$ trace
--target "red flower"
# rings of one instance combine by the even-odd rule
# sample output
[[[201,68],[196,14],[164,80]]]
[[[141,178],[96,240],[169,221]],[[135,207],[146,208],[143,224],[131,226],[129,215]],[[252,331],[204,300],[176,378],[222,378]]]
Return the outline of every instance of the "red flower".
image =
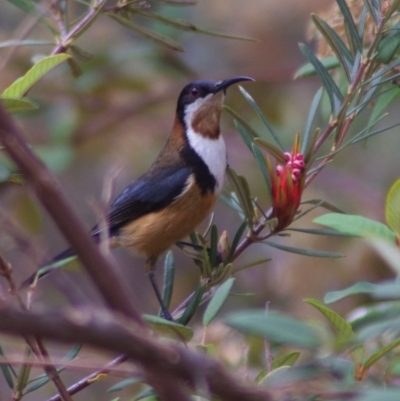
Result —
[[[278,223],[274,231],[280,231],[290,225],[294,218],[298,209],[300,203],[306,177],[304,156],[299,151],[299,140],[297,135],[292,152],[284,152],[284,162],[278,161],[274,172],[270,168],[271,185],[272,205],[273,217],[277,218]]]

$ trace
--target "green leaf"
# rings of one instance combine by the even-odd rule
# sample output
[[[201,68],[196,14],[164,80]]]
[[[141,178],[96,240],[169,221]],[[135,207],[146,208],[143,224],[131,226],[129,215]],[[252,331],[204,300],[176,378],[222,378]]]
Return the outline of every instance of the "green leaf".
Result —
[[[317,70],[316,69],[312,63],[308,62],[300,67],[295,73],[294,78],[295,79],[302,77],[302,78],[312,76],[317,74]],[[320,61],[323,66],[325,70],[329,70],[334,69],[340,66],[340,63],[336,56],[331,56],[321,59]]]
[[[19,372],[18,379],[17,377],[16,391],[22,394],[28,382],[30,375],[32,366],[30,362],[32,353],[30,346],[26,346],[25,351],[23,362],[23,363]]]
[[[216,266],[217,262],[218,246],[218,237],[219,239],[218,233],[218,229],[216,225],[212,223],[211,227],[210,242],[210,258],[209,256],[211,266],[213,267]]]
[[[14,383],[12,375],[12,369],[10,365],[8,364],[4,364],[2,363],[0,367],[0,368],[7,383],[10,389],[14,389]],[[5,355],[1,346],[0,347],[0,355],[4,357],[2,358],[5,358]]]
[[[123,26],[139,34],[144,37],[173,50],[181,52],[184,52],[185,50],[179,43],[171,39],[158,34],[148,29],[133,23],[129,20],[116,14],[110,13],[105,13],[110,17]]]
[[[243,140],[246,145],[249,149],[251,152],[252,150],[253,140],[254,138],[253,137],[240,122],[235,119],[234,120],[234,124],[236,128]]]
[[[343,255],[339,253],[316,250],[299,248],[298,248],[286,246],[268,241],[264,241],[261,243],[264,243],[272,247],[288,252],[311,257],[337,258],[339,258],[343,257]]]
[[[316,348],[319,344],[319,340],[312,328],[300,321],[295,319],[274,313],[268,313],[264,310],[246,310],[229,314],[225,320],[225,324],[243,333],[262,337],[281,344],[287,344],[310,348]]]
[[[397,234],[398,238],[400,238],[400,178],[392,185],[388,193],[386,200],[385,215],[388,226]]]
[[[15,113],[25,111],[33,110],[38,108],[38,105],[34,103],[34,102],[27,98],[22,99],[18,98],[0,98],[1,101],[3,105],[9,113]]]
[[[312,101],[307,120],[303,138],[302,143],[301,153],[304,155],[309,152],[306,151],[310,148],[310,141],[312,125],[315,118],[316,112],[320,103],[322,96],[323,92],[322,87],[316,92]]]
[[[369,132],[375,124],[375,122],[382,114],[382,113],[386,111],[388,107],[400,94],[400,89],[390,84],[390,88],[391,90],[383,94],[378,95],[378,99],[372,111],[371,115],[369,119],[368,125],[371,125],[371,128],[367,131]]]
[[[124,390],[125,388],[138,383],[142,383],[144,379],[140,378],[129,378],[124,380],[123,380],[114,385],[107,390],[108,393]]]
[[[246,180],[243,176],[237,174],[232,168],[228,166],[227,171],[227,175],[230,182],[237,196],[247,221],[247,224],[251,227],[253,223],[254,217],[254,211],[249,186]]]
[[[24,392],[24,394],[27,394],[36,390],[42,387],[47,384],[50,380],[46,373],[41,375],[29,381],[30,384],[34,383],[35,384],[29,386]],[[82,345],[78,344],[71,349],[63,359],[63,363],[65,361],[65,365],[72,360],[75,359],[82,347]],[[57,367],[56,370],[58,373],[62,372],[65,368],[65,366],[60,366],[62,367]]]
[[[279,368],[283,366],[288,367],[290,367],[294,365],[300,355],[300,352],[292,352],[275,359],[274,359],[271,366],[272,370],[274,370]],[[269,374],[271,372],[268,372],[267,368],[265,368],[258,374],[255,380],[257,384],[261,383]]]
[[[364,0],[364,3],[368,10],[368,11],[372,18],[372,19],[377,27],[380,24],[381,16],[381,7],[380,0]]]
[[[216,316],[222,307],[225,301],[229,294],[231,288],[236,278],[231,277],[222,284],[216,291],[213,297],[209,303],[203,317],[203,325],[207,327]]]
[[[239,85],[239,89],[247,101],[261,120],[264,124],[282,151],[286,151],[285,150],[281,142],[277,133],[269,122],[257,104],[252,97],[243,87]]]
[[[342,340],[352,340],[355,335],[352,328],[350,324],[338,314],[321,303],[314,299],[308,298],[303,301],[315,307],[318,311],[322,313],[329,322],[339,338]]]
[[[202,282],[200,282],[197,287],[189,303],[181,317],[179,319],[179,323],[183,325],[186,325],[191,319],[194,315],[198,308],[202,299],[202,297],[206,288],[206,284]]]
[[[332,291],[327,293],[324,298],[324,302],[329,304],[330,303],[336,302],[348,296],[360,294],[369,294],[375,298],[384,299],[398,298],[400,293],[400,283],[395,282],[391,281],[376,284],[363,281],[361,281],[345,289],[336,291]]]
[[[376,236],[387,240],[393,243],[395,242],[395,235],[387,226],[379,222],[357,215],[349,215],[337,213],[330,213],[318,217],[313,220],[314,223],[324,225],[343,233],[357,236],[370,238],[372,236]]]
[[[372,132],[370,132],[364,135],[355,137],[351,140],[350,139],[350,144],[354,144],[367,139],[371,137],[381,133],[387,131],[400,125],[400,122],[397,122],[392,125],[378,129]]]
[[[364,364],[363,366],[365,369],[369,369],[373,364],[392,350],[396,347],[400,345],[400,338],[397,339],[381,349],[370,356]]]
[[[262,264],[267,263],[273,259],[270,258],[266,258],[258,260],[247,264],[243,266],[238,267],[234,269],[233,268],[232,274],[236,274],[241,271],[246,270],[252,267],[261,265]]]
[[[271,181],[269,172],[265,157],[258,146],[257,145],[253,143],[252,148],[253,154],[257,162],[266,184],[267,185],[268,193],[271,194]]]
[[[300,49],[303,54],[313,65],[320,79],[322,84],[326,91],[329,97],[330,101],[332,114],[336,115],[340,108],[343,101],[343,97],[338,87],[334,81],[321,62],[306,45],[300,43]]]
[[[324,201],[320,199],[306,199],[308,200],[303,200],[301,203],[301,205],[306,204],[310,204],[317,205],[331,211],[339,213],[345,213],[341,209],[330,203],[326,201]]]
[[[268,152],[279,162],[283,164],[286,163],[285,156],[284,158],[284,153],[278,148],[263,139],[259,138],[255,138],[255,142],[262,148],[266,150]]]
[[[337,58],[340,62],[348,80],[350,83],[350,73],[352,65],[353,58],[350,52],[342,40],[336,32],[323,20],[316,15],[311,13],[311,18],[314,24],[323,36],[335,54]]]
[[[378,59],[384,64],[389,64],[392,60],[400,46],[400,31],[398,28],[394,28],[387,33],[381,40],[378,45]]]
[[[276,369],[282,366],[293,366],[299,357],[300,356],[300,352],[295,351],[297,352],[291,352],[280,357],[275,359],[272,363],[272,369]]]
[[[178,323],[166,320],[157,316],[149,315],[145,314],[141,316],[146,323],[147,323],[152,330],[163,336],[180,340],[185,342],[190,341],[193,336],[193,330],[190,328]]]
[[[25,12],[30,14],[35,12],[36,10],[36,9],[30,0],[8,0],[8,2],[12,4],[16,7],[24,11]]]
[[[42,45],[55,45],[54,41],[39,40],[31,39],[25,39],[21,40],[12,40],[1,42],[0,43],[0,48],[13,47],[23,46]]]
[[[358,34],[358,30],[353,19],[349,8],[345,0],[336,0],[343,15],[348,40],[352,53],[355,54],[359,51],[362,51],[362,47],[361,40]]]
[[[195,25],[193,23],[178,19],[166,17],[162,15],[157,14],[147,10],[142,10],[135,7],[134,12],[146,18],[157,21],[168,26],[171,26],[178,29],[207,35],[229,39],[241,40],[248,41],[257,41],[252,38],[210,31]]]
[[[195,0],[156,0],[157,2],[167,4],[173,6],[190,6],[197,5],[199,1]]]
[[[351,235],[342,233],[335,230],[329,229],[318,229],[298,228],[288,228],[284,231],[289,231],[300,232],[308,234],[317,235],[337,236],[346,237],[354,237]]]
[[[173,252],[169,251],[165,257],[164,268],[164,281],[162,298],[164,304],[167,309],[169,308],[173,292],[174,281],[175,269],[175,260]]]
[[[236,120],[237,120],[253,138],[257,138],[259,136],[256,132],[248,123],[243,117],[234,110],[228,106],[224,104],[223,108]]]
[[[71,56],[63,53],[63,54],[54,55],[46,57],[37,62],[25,75],[19,78],[10,85],[0,96],[0,97],[5,98],[19,98],[25,95],[32,87],[35,84],[45,75],[63,62],[69,59]]]
[[[246,222],[243,222],[236,233],[231,245],[231,248],[225,260],[223,261],[224,265],[230,263],[233,257],[240,240],[246,230],[247,224]]]

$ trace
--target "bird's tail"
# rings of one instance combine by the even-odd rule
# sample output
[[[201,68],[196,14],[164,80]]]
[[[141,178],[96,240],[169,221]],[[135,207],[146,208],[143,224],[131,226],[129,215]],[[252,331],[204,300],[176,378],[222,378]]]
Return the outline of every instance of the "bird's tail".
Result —
[[[76,258],[74,251],[70,247],[59,254],[50,261],[41,267],[33,274],[21,284],[21,288],[25,288],[29,286],[41,278],[48,275],[54,270],[62,267]]]

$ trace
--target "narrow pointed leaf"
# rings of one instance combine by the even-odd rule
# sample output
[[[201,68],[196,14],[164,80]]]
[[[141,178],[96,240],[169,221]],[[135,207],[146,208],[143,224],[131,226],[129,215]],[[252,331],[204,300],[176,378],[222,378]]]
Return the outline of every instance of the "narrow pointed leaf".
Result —
[[[336,115],[339,110],[341,105],[343,101],[343,97],[338,87],[322,64],[309,48],[303,44],[300,44],[300,49],[303,54],[313,65],[320,79],[322,84],[327,92],[330,100],[331,106],[332,114]]]
[[[312,328],[300,321],[286,316],[275,313],[268,313],[264,310],[244,310],[246,311],[235,312],[227,316],[225,320],[225,324],[243,333],[262,337],[281,344],[289,344],[302,347],[313,348],[317,347],[319,343],[318,338]]]
[[[178,321],[180,325],[186,325],[191,319],[194,315],[198,308],[201,302],[206,287],[205,283],[201,282],[200,282],[197,287],[194,294],[185,310],[183,314],[179,319],[179,321]]]
[[[317,70],[316,69],[312,63],[309,62],[303,65],[295,72],[294,79],[301,77],[303,78],[316,75],[317,74]],[[320,61],[323,66],[326,70],[329,70],[334,69],[340,66],[340,63],[336,56],[332,56],[321,59],[320,60]]]
[[[349,8],[345,0],[336,0],[343,15],[345,24],[346,32],[351,49],[354,55],[358,51],[362,50],[361,40],[358,34],[358,30],[356,26],[352,16]]]
[[[257,133],[248,123],[241,115],[227,105],[224,105],[223,108],[236,120],[240,123],[253,138],[256,138],[260,136]]]
[[[249,149],[251,152],[252,150],[252,146],[254,138],[252,136],[240,122],[235,119],[234,122],[234,124],[236,128],[243,140],[246,145]]]
[[[9,364],[2,364],[0,367],[1,370],[3,374],[5,380],[10,389],[14,389],[14,383],[12,375],[12,371]],[[0,355],[4,357],[5,359],[5,355],[1,346],[0,347]]]
[[[125,18],[115,14],[109,13],[105,13],[110,17],[120,24],[129,29],[139,34],[144,37],[173,50],[183,52],[185,51],[183,47],[177,42],[169,38],[163,36],[148,29],[133,23],[129,20]]]
[[[261,147],[266,150],[278,161],[283,165],[286,161],[284,155],[284,153],[278,148],[263,139],[259,138],[255,138],[255,142]]]
[[[34,110],[38,108],[38,105],[34,103],[34,102],[27,98],[12,98],[6,97],[8,98],[0,98],[0,100],[3,105],[9,113],[15,113],[25,111]]]
[[[341,65],[347,77],[348,81],[350,81],[350,73],[352,62],[352,56],[350,52],[342,40],[336,32],[323,20],[313,13],[311,16],[312,20],[316,27],[320,32],[328,43],[331,48],[335,54]]]
[[[234,269],[233,268],[232,274],[236,274],[241,271],[263,264],[267,263],[273,259],[269,258],[265,258],[263,259],[257,260],[248,264],[244,265],[246,266],[241,266]]]
[[[259,147],[255,144],[253,142],[252,147],[253,154],[257,162],[261,172],[262,173],[268,189],[268,193],[271,194],[271,183],[269,171],[266,162],[265,158]]]
[[[254,211],[252,203],[251,196],[249,189],[248,184],[244,177],[236,174],[236,173],[232,168],[228,167],[227,170],[227,174],[228,178],[238,197],[239,201],[247,220],[247,222],[250,226],[253,222],[254,218]]]
[[[329,213],[318,217],[313,220],[314,223],[324,225],[341,232],[352,235],[357,236],[370,238],[372,236],[376,236],[387,240],[394,244],[395,240],[395,234],[385,225],[379,222],[366,218],[362,216],[333,213]]]
[[[355,144],[361,141],[363,141],[371,137],[390,130],[400,125],[400,122],[397,122],[392,125],[378,129],[361,136],[357,136],[357,138],[353,138],[350,142],[351,144]]]
[[[255,41],[255,39],[247,37],[240,36],[210,31],[183,20],[167,17],[152,12],[147,10],[143,10],[135,8],[134,12],[146,18],[157,21],[161,23],[181,30],[194,32],[212,36],[224,38],[228,39],[232,39],[248,41]]]
[[[307,120],[303,138],[302,143],[301,154],[305,155],[307,150],[310,146],[309,145],[311,133],[312,126],[315,118],[316,113],[322,97],[323,91],[321,87],[316,93],[312,101]]]
[[[346,297],[359,294],[367,294],[371,296],[376,299],[386,299],[399,298],[400,290],[400,283],[396,281],[391,280],[379,283],[378,284],[361,281],[345,289],[336,291],[332,291],[327,293],[324,298],[324,303],[331,303],[336,302]]]
[[[283,366],[288,367],[290,367],[294,365],[300,355],[300,352],[292,352],[278,358],[274,360],[273,361],[271,365],[272,370],[278,369],[279,368]],[[262,382],[268,376],[270,372],[265,368],[258,374],[255,380],[256,383],[258,384]]]
[[[303,301],[309,304],[316,308],[318,311],[322,313],[329,322],[335,331],[337,335],[341,337],[343,340],[348,339],[353,339],[355,335],[352,328],[350,324],[338,314],[318,301],[310,298],[307,298]]]
[[[164,270],[164,279],[162,299],[164,304],[167,309],[169,308],[173,292],[174,283],[175,269],[175,260],[173,252],[169,251],[165,257]]]
[[[372,124],[385,112],[390,104],[394,102],[400,95],[400,89],[390,84],[390,88],[391,90],[386,93],[379,95],[378,99],[372,111],[369,121],[368,125]],[[371,128],[375,125],[374,123]]]
[[[178,323],[166,320],[157,316],[150,315],[142,315],[143,320],[148,324],[150,328],[159,334],[167,337],[171,337],[175,339],[186,341],[190,341],[193,336],[193,330],[190,328]]]
[[[373,364],[392,350],[400,345],[400,338],[397,339],[381,349],[370,356],[364,364],[363,366],[365,369],[369,369]]]
[[[380,1],[378,0],[364,0],[364,3],[368,10],[368,11],[377,27],[380,24],[381,16],[381,8]]]
[[[293,366],[299,357],[300,356],[300,352],[295,351],[297,352],[291,352],[287,354],[275,359],[272,363],[272,369],[276,369],[282,366]]]
[[[342,233],[332,229],[318,229],[298,228],[288,228],[284,230],[287,231],[291,231],[298,232],[315,235],[338,236],[345,237],[353,237],[353,235]]]
[[[225,265],[231,262],[232,258],[233,257],[240,240],[246,230],[247,224],[246,222],[243,222],[236,233],[231,245],[231,248],[224,262]]]
[[[54,41],[39,40],[31,39],[25,39],[21,40],[12,40],[1,42],[0,43],[0,48],[13,47],[23,46],[44,45],[55,45]]]
[[[239,85],[239,88],[241,92],[247,101],[253,109],[264,124],[282,151],[284,151],[284,148],[279,138],[278,134],[273,128],[253,98],[243,87]]]
[[[386,221],[389,227],[396,233],[398,238],[400,238],[400,178],[391,187],[387,196],[386,202],[385,213]]]
[[[123,380],[109,388],[107,391],[108,393],[113,392],[124,390],[125,388],[138,383],[142,383],[144,379],[140,378],[131,378]]]
[[[19,98],[25,95],[32,87],[35,84],[45,75],[50,71],[62,63],[70,58],[71,56],[67,54],[59,54],[46,57],[42,59],[38,62],[23,76],[19,78],[10,85],[0,96],[0,97],[5,98]]]
[[[216,316],[222,307],[227,298],[235,280],[236,279],[232,277],[227,280],[221,285],[219,287],[216,291],[213,297],[209,303],[204,314],[203,319],[203,325],[207,327]]]
[[[313,257],[339,258],[343,257],[343,255],[339,253],[334,252],[330,252],[318,250],[307,249],[291,247],[275,243],[268,241],[263,241],[263,243],[280,250],[301,255]]]
[[[243,212],[239,204],[228,194],[222,193],[219,198],[220,202],[221,201],[234,210],[242,214],[243,216]]]

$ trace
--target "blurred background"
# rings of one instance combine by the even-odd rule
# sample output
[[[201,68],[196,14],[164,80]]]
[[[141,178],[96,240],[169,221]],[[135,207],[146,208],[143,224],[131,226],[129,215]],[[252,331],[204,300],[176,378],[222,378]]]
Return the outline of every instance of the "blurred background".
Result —
[[[26,139],[57,176],[65,194],[89,229],[98,219],[96,208],[99,204],[105,179],[118,170],[113,197],[148,168],[164,144],[173,122],[177,97],[184,85],[196,78],[223,79],[237,75],[252,76],[257,82],[244,84],[277,130],[286,146],[290,148],[296,131],[303,132],[312,97],[319,86],[317,77],[293,80],[295,70],[305,62],[298,48],[298,43],[307,41],[311,12],[324,13],[334,4],[329,0],[253,0],[247,3],[237,0],[202,0],[198,5],[189,7],[156,6],[155,10],[161,14],[187,20],[210,30],[256,38],[254,42],[220,38],[181,31],[155,23],[144,22],[144,26],[180,42],[186,50],[185,54],[176,52],[144,39],[102,15],[77,44],[94,55],[90,61],[78,63],[84,74],[75,79],[66,65],[62,65],[38,83],[29,96],[41,106],[37,111],[17,114],[16,118],[26,134]],[[318,312],[301,302],[304,297],[322,298],[326,291],[343,288],[361,279],[373,281],[391,274],[384,264],[360,239],[324,237],[295,233],[278,241],[290,246],[341,252],[346,256],[340,259],[309,258],[276,250],[263,245],[253,245],[236,262],[236,267],[261,258],[271,257],[272,261],[245,271],[237,276],[234,293],[255,293],[247,297],[231,297],[225,308],[261,307],[270,301],[270,308],[288,312],[297,317],[311,317]],[[319,175],[305,192],[304,199],[318,198],[327,200],[348,213],[359,214],[384,222],[384,200],[390,185],[399,175],[398,153],[400,138],[396,129],[368,141],[346,149]],[[63,250],[66,244],[57,229],[26,188],[15,184],[0,185],[1,220],[6,228],[11,221],[21,227],[29,241],[24,252],[7,229],[0,231],[0,251],[12,263],[16,280],[21,281],[33,272],[40,260]],[[78,269],[53,274],[39,284],[33,308],[39,309],[44,305],[57,308],[71,301],[77,304],[97,304],[101,302],[86,276]],[[263,181],[252,156],[235,130],[230,116],[226,112],[221,122],[227,145],[230,165],[249,180],[251,191],[266,209],[269,204]],[[156,313],[158,306],[143,268],[144,260],[123,250],[112,251],[131,288],[135,305],[144,313]],[[54,46],[0,48],[0,92],[26,72],[36,56],[49,54]],[[172,307],[176,306],[194,290],[200,273],[192,261],[175,248],[177,269]],[[4,0],[0,5],[0,41],[16,39],[22,36],[33,18]],[[242,114],[255,129],[263,130],[262,124],[235,87],[229,90],[226,103]],[[231,239],[240,224],[239,217],[220,201],[216,209],[215,220],[220,232],[227,230]],[[333,305],[341,314],[358,303],[356,296]],[[52,39],[44,27],[36,26],[29,36],[38,39]],[[321,213],[321,209],[295,223],[296,227],[312,227],[312,218]],[[71,13],[77,14],[80,6],[71,1]],[[159,260],[158,278],[162,280],[162,260]],[[383,123],[389,125],[393,116]],[[326,124],[321,115],[322,128]]]

